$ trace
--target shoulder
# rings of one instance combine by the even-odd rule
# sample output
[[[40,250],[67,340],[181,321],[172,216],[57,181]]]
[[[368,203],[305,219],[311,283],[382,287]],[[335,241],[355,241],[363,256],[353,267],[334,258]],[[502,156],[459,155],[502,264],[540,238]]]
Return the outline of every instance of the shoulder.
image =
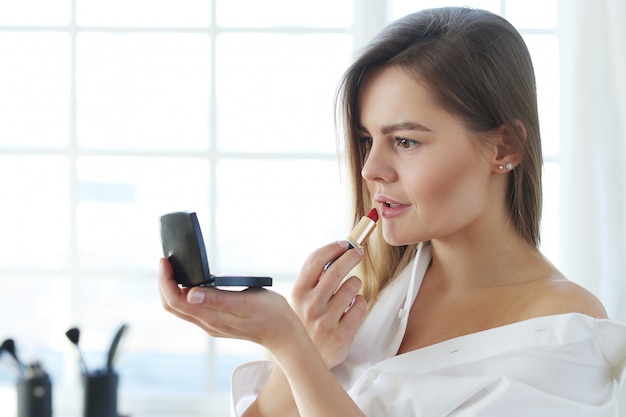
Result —
[[[534,316],[541,316],[570,313],[581,313],[596,318],[607,318],[607,312],[599,299],[589,291],[583,287],[563,277],[558,276],[545,279],[537,283],[537,287],[533,292],[532,300],[527,305],[528,309],[527,314]]]

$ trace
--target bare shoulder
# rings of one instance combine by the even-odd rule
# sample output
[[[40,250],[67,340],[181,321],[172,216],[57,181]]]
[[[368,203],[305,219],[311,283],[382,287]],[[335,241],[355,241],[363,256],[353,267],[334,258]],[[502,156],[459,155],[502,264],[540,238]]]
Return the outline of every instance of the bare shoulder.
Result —
[[[558,275],[557,277],[547,278],[536,283],[538,287],[533,290],[534,295],[533,300],[527,304],[528,308],[527,314],[534,316],[539,316],[570,313],[579,313],[598,318],[607,318],[607,313],[601,301],[593,294],[583,287]]]

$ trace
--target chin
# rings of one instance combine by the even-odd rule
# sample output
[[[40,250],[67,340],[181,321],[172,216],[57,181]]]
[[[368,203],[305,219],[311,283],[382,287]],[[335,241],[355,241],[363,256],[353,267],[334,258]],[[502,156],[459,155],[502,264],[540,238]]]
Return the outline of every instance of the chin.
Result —
[[[386,243],[392,246],[405,246],[420,243],[420,241],[407,237],[397,236],[393,236],[383,235],[384,239]]]

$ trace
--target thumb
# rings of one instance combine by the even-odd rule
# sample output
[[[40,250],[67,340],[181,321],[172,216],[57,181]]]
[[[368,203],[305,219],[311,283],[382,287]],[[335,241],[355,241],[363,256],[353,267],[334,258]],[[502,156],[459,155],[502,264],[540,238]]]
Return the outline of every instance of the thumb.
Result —
[[[206,298],[206,293],[203,289],[196,287],[191,289],[190,290],[187,295],[187,302],[191,304],[202,304]]]

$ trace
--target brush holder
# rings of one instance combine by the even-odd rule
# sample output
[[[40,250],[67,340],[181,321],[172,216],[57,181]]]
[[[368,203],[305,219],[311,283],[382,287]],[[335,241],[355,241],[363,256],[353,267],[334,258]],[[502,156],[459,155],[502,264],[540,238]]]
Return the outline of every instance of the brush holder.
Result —
[[[118,373],[111,371],[100,370],[95,372],[83,375],[84,389],[84,400],[83,417],[118,417],[117,406]]]
[[[17,407],[17,413],[18,417],[52,417],[52,385],[48,374],[44,373],[39,375],[24,378],[20,378],[17,383],[17,394],[18,398]]]

